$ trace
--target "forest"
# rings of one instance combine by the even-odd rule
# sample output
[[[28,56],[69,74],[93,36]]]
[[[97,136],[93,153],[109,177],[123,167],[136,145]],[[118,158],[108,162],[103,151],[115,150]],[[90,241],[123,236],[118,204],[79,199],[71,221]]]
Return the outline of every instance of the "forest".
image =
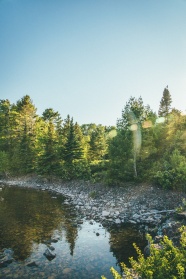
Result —
[[[128,181],[145,182],[149,182],[166,189],[186,190],[186,115],[177,109],[171,107],[172,99],[168,87],[163,90],[162,97],[160,101],[158,114],[152,111],[149,105],[144,105],[142,97],[137,98],[131,97],[125,105],[121,113],[121,117],[116,121],[116,126],[109,126],[97,125],[93,123],[80,125],[69,115],[64,119],[62,119],[59,112],[49,108],[45,109],[41,116],[37,115],[37,109],[29,95],[24,96],[14,104],[7,100],[0,100],[0,177],[17,176],[35,174],[47,177],[58,177],[64,180],[80,179],[85,180],[98,181],[109,184],[120,185]]]

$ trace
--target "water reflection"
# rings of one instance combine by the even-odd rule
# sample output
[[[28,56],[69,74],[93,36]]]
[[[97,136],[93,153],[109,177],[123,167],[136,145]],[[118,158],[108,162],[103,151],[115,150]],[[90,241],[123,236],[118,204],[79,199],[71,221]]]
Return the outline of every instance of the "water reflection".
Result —
[[[11,247],[14,251],[14,255],[15,259],[22,260],[26,259],[31,254],[33,242],[38,243],[45,243],[51,239],[56,231],[57,230],[61,238],[64,230],[66,233],[66,239],[69,243],[72,254],[75,243],[75,240],[77,236],[77,227],[74,226],[76,218],[75,214],[69,218],[69,209],[64,206],[62,208],[62,202],[64,201],[64,197],[60,196],[54,196],[51,194],[46,192],[38,191],[31,189],[24,189],[13,187],[9,188],[4,188],[0,196],[4,199],[0,203],[0,219],[2,224],[0,232],[0,249],[7,247]]]
[[[14,187],[4,187],[0,194],[0,257],[3,257],[3,252],[5,248],[11,248],[14,253],[13,256],[14,261],[6,267],[0,268],[0,278],[49,278],[53,279],[64,278],[87,278],[87,273],[89,278],[97,279],[103,274],[109,279],[112,277],[109,271],[110,266],[114,266],[119,271],[119,262],[123,261],[133,254],[132,241],[140,243],[142,239],[138,234],[137,238],[134,228],[129,228],[123,227],[118,230],[114,227],[107,229],[100,224],[95,222],[85,221],[80,225],[79,218],[76,213],[75,208],[64,203],[64,197],[47,192],[30,189],[25,189]],[[54,255],[49,261],[45,255],[46,249]]]
[[[118,228],[117,226],[112,226],[110,230],[109,228],[110,238],[109,242],[110,244],[110,250],[113,254],[117,260],[117,262],[118,266],[120,262],[124,262],[129,265],[129,256],[132,256],[131,255],[135,258],[137,258],[137,254],[133,246],[133,243],[137,243],[139,248],[143,251],[144,246],[148,244],[144,235],[145,234],[140,234],[136,227],[134,226],[123,225]]]

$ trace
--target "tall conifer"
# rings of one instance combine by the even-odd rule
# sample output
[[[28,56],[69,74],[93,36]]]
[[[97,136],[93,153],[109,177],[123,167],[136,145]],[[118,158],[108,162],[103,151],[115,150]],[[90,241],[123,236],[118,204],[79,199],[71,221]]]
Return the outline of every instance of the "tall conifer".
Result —
[[[168,117],[166,116],[170,113],[172,100],[170,93],[168,89],[168,86],[164,89],[163,94],[163,95],[161,99],[159,108],[158,115],[161,117]]]

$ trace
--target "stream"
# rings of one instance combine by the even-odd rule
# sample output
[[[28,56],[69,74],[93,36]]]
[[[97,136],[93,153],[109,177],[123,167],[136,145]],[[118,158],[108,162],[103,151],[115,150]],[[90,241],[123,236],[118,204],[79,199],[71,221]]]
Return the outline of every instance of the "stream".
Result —
[[[112,265],[120,274],[121,271],[119,263],[124,262],[128,265],[128,258],[131,256],[137,257],[132,244],[135,242],[142,250],[146,244],[145,236],[140,234],[134,225],[114,225],[106,227],[96,221],[81,219],[78,215],[74,206],[66,203],[64,196],[45,191],[11,186],[11,187],[0,185],[1,189],[0,196],[0,278],[25,278],[68,279],[79,278],[100,279],[103,274],[109,279],[113,278],[109,270]]]

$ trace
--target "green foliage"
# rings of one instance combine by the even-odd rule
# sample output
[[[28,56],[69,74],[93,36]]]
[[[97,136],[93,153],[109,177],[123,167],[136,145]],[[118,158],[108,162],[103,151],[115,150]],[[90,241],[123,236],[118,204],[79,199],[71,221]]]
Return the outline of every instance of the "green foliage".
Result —
[[[135,180],[139,174],[138,169],[138,163],[140,158],[140,154],[142,143],[142,135],[143,123],[148,120],[151,124],[155,115],[152,111],[149,106],[144,106],[143,101],[141,97],[137,99],[132,96],[127,103],[122,111],[122,116],[117,122],[117,135],[110,141],[109,148],[109,157],[111,162],[110,166],[109,175],[113,178],[117,177],[118,180]],[[115,177],[112,176],[115,174]]]
[[[138,255],[138,260],[130,259],[131,268],[129,268],[123,263],[121,263],[122,268],[126,279],[140,278],[147,279],[185,279],[186,263],[186,232],[184,226],[181,230],[180,246],[179,248],[175,246],[169,238],[165,235],[159,246],[153,243],[153,241],[150,235],[147,235],[147,240],[149,241],[150,249],[150,256],[146,258],[144,256],[138,247],[134,243],[134,246]],[[121,276],[112,266],[111,271],[115,279],[121,279]],[[103,275],[101,279],[106,279]]]
[[[167,162],[166,160],[162,166],[162,169],[157,172],[154,177],[157,184],[166,189],[175,189],[186,190],[186,159],[184,155],[183,157],[177,149],[173,151],[172,155],[169,157]]]
[[[63,158],[67,163],[68,164],[72,164],[73,160],[82,159],[83,157],[83,149],[81,143],[81,139],[80,130],[78,129],[78,125],[73,123],[73,117],[70,121],[69,129],[68,129],[66,141],[64,145],[63,152]],[[79,135],[78,133],[79,131]]]
[[[162,117],[167,117],[168,113],[169,114],[171,106],[172,101],[170,93],[168,89],[168,86],[164,89],[163,94],[162,99],[161,99],[159,108],[158,115]]]
[[[90,179],[91,174],[90,171],[90,167],[87,161],[85,160],[74,160],[74,161],[70,163],[71,164],[65,162],[61,162],[60,167],[58,174],[62,179],[66,180],[81,179],[86,180]]]
[[[151,117],[153,114],[149,106],[144,106],[143,102],[142,97],[140,97],[137,99],[134,97],[130,97],[129,101],[126,104],[123,110],[122,111],[122,115],[120,119],[118,119],[117,123],[117,127],[118,129],[122,129],[127,128],[127,129],[131,128],[131,125],[137,124],[142,125],[143,122]]]
[[[100,181],[105,182],[107,179],[107,173],[108,165],[109,161],[107,160],[95,160],[90,163],[91,178],[94,182],[98,182]]]
[[[178,213],[182,212],[186,210],[186,201],[185,197],[182,201],[182,205],[177,208],[176,209],[177,214]]]
[[[10,166],[9,165],[9,161],[8,154],[4,151],[0,151],[0,173],[4,174],[9,171]]]
[[[36,113],[36,109],[32,102],[31,98],[27,95],[22,98],[15,104],[11,104],[9,100],[0,100],[0,151],[6,153],[6,161],[4,158],[0,165],[8,165],[9,173],[20,174],[25,174],[35,172],[40,174],[49,176],[56,175],[68,179],[79,178],[92,179],[92,181],[100,181],[117,184],[128,181],[152,181],[166,189],[173,189],[186,190],[186,116],[181,114],[178,110],[174,109],[170,110],[171,98],[167,87],[164,91],[160,106],[161,110],[159,114],[165,120],[162,124],[157,118],[148,105],[145,106],[141,97],[137,99],[133,97],[130,98],[122,111],[121,117],[117,122],[117,127],[98,125],[94,123],[79,126],[68,114],[66,119],[62,120],[60,114],[51,108],[46,109],[40,118]]]
[[[89,161],[91,161],[99,160],[103,159],[107,151],[107,147],[106,138],[105,128],[103,126],[99,125],[95,127],[95,129],[90,132],[89,139],[89,157],[88,155]]]
[[[52,118],[49,118],[49,123],[48,121],[45,125],[45,129],[39,138],[39,144],[37,161],[36,170],[38,174],[43,174],[50,175],[55,174],[58,169],[59,164],[58,160],[57,145],[57,135],[54,123],[53,124]]]
[[[108,153],[109,159],[108,179],[112,182],[129,181],[134,179],[133,167],[132,138],[132,133],[128,130],[119,130],[114,138],[110,140],[109,144]]]

